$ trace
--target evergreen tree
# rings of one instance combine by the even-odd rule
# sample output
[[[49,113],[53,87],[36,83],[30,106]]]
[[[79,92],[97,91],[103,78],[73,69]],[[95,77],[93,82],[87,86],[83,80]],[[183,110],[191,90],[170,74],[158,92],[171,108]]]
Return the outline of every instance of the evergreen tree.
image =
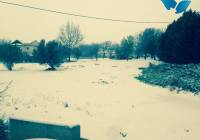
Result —
[[[199,12],[191,11],[191,10],[187,12],[186,12],[177,20],[168,26],[165,32],[161,37],[159,51],[159,56],[160,60],[170,63],[184,64],[193,63],[200,63],[200,53],[199,55],[200,49],[200,16]]]
[[[129,60],[129,59],[133,53],[135,42],[134,41],[134,37],[132,36],[128,36],[127,38],[123,38],[121,42],[121,48],[117,50],[117,54],[118,54],[120,59],[124,59]]]
[[[36,57],[36,61],[41,64],[47,64],[50,68],[47,70],[55,70],[57,66],[58,68],[64,61],[64,57],[63,48],[58,42],[54,41],[56,40],[50,41],[45,45],[45,41],[43,40],[41,40],[40,45],[39,43],[38,49],[35,53]]]
[[[11,44],[9,41],[1,40],[0,43],[0,62],[1,62],[5,65],[8,70],[12,71],[14,64],[17,63],[21,62],[23,57],[22,54],[21,50],[18,46],[12,45]]]
[[[149,55],[150,57],[155,59],[158,54],[158,50],[160,41],[160,37],[162,33],[159,29],[152,28],[148,28],[143,31],[143,32],[138,35],[138,44],[136,50],[137,56],[139,56],[143,55],[145,58],[146,59]]]
[[[46,40],[41,40],[39,44],[38,48],[35,52],[34,50],[34,55],[35,61],[40,63],[41,64],[45,64],[46,62],[47,52],[45,44],[46,46],[45,41]]]
[[[49,41],[46,46],[46,63],[50,66],[50,70],[55,70],[57,66],[58,68],[64,61],[64,57],[62,51],[62,47],[55,41]]]

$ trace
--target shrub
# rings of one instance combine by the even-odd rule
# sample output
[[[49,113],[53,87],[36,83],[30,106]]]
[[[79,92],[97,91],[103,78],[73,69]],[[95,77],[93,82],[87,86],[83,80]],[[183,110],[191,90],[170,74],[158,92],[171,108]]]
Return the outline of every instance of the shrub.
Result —
[[[200,80],[199,82],[200,76],[200,65],[194,64],[183,65],[171,64],[164,64],[154,65],[152,63],[149,67],[141,69],[142,70],[142,74],[137,77],[135,77],[139,80],[149,84],[156,85],[163,87],[168,87],[171,89],[176,89],[181,90],[190,91],[196,94],[200,92]]]
[[[0,61],[5,65],[7,69],[11,71],[15,63],[21,62],[22,58],[23,58],[22,55],[21,49],[18,47],[10,44],[10,42],[6,41],[0,41]]]
[[[57,42],[53,40],[54,41],[49,41],[46,45],[44,40],[42,40],[39,45],[38,48],[38,49],[35,53],[37,63],[38,61],[41,64],[45,64],[49,65],[50,68],[47,70],[54,70],[61,65],[64,61],[63,47]]]

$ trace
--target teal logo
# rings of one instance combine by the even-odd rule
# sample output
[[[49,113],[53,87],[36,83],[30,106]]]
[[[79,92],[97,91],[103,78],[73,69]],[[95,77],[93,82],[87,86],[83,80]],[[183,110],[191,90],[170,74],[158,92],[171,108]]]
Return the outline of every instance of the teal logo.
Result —
[[[186,11],[189,6],[191,2],[191,0],[182,0],[178,3],[174,0],[161,0],[164,5],[168,11],[169,10],[171,9],[171,8],[176,10],[177,15],[178,14]]]

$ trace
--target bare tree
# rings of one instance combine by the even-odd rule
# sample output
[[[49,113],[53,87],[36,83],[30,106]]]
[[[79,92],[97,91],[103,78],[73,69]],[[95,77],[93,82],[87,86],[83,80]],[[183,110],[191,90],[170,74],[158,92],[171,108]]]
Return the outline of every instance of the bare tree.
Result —
[[[67,22],[67,23],[68,24],[61,26],[58,38],[58,40],[63,46],[67,48],[67,52],[66,52],[68,56],[70,62],[70,60],[72,48],[76,47],[80,44],[83,39],[83,36],[78,25],[76,25],[72,22]]]
[[[103,59],[106,58],[106,54],[109,48],[111,47],[112,43],[111,41],[106,41],[102,43],[102,47],[103,57],[102,55]]]

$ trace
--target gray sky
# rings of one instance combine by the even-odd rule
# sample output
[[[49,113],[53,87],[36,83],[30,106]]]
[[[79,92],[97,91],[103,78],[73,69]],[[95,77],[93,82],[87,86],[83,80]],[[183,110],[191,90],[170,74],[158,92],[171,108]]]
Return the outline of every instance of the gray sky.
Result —
[[[106,40],[110,40],[114,42],[118,42],[124,37],[131,34],[135,34],[143,30],[148,27],[166,28],[168,24],[145,24],[123,23],[97,20],[74,17],[70,16],[60,15],[52,13],[43,12],[30,9],[23,8],[0,4],[0,38],[4,38],[13,40],[17,39],[28,42],[34,40],[39,40],[42,38],[48,39],[53,39],[57,38],[60,26],[64,24],[69,20],[74,22],[75,24],[79,24],[80,28],[84,35],[84,43],[97,42],[101,42]],[[13,2],[49,9],[78,14],[108,18],[131,20],[146,21],[168,21],[170,22],[182,15],[181,14],[177,15],[174,10],[168,11],[165,8],[162,4],[160,0],[55,0],[4,0],[8,2]],[[200,0],[192,0],[190,8],[194,10],[200,11]]]

